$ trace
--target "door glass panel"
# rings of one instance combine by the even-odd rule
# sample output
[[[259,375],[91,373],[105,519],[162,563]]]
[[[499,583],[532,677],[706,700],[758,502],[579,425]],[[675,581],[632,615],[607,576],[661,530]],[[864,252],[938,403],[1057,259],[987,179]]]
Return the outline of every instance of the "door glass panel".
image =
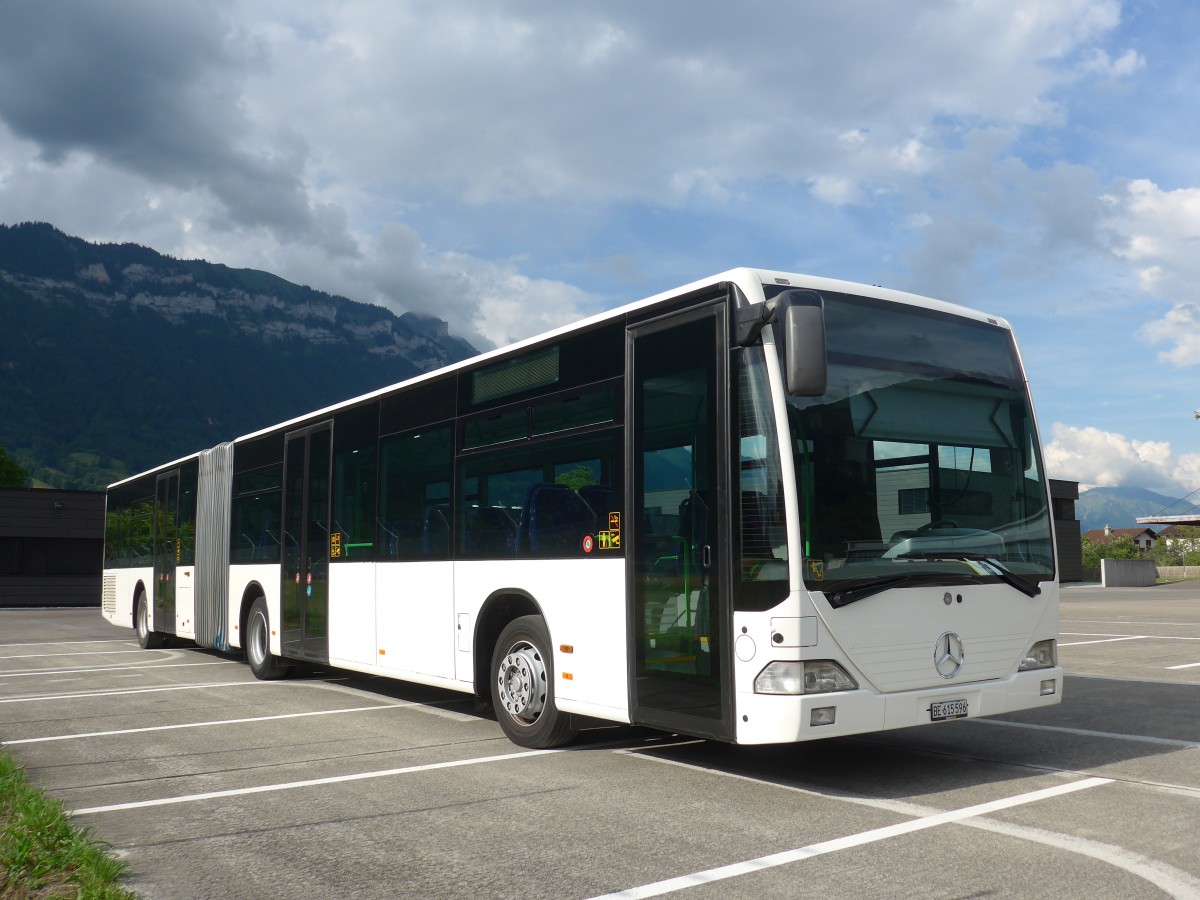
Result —
[[[285,455],[285,498],[283,540],[282,595],[283,645],[289,655],[322,658],[327,657],[328,619],[328,574],[330,550],[329,510],[330,496],[331,429],[326,425],[311,432],[288,437]]]
[[[725,612],[722,597],[717,509],[717,318],[708,317],[638,337],[635,343],[635,512],[638,524],[634,552],[635,680],[638,712],[655,711],[720,720],[723,714],[722,657]]]
[[[307,439],[304,435],[288,440],[286,453],[284,519],[282,534],[283,556],[282,579],[282,638],[284,645],[294,653],[299,652],[299,644],[302,638],[302,601],[305,577],[302,549],[304,510],[305,459]]]
[[[174,633],[176,629],[175,616],[175,597],[176,569],[180,556],[178,525],[178,472],[159,478],[157,485],[155,526],[156,532],[154,563],[155,586],[154,591],[155,612],[154,623],[156,630]]]
[[[328,589],[330,542],[329,510],[330,462],[330,429],[312,433],[309,447],[305,533],[304,646],[306,655],[326,656],[327,651],[328,623]]]

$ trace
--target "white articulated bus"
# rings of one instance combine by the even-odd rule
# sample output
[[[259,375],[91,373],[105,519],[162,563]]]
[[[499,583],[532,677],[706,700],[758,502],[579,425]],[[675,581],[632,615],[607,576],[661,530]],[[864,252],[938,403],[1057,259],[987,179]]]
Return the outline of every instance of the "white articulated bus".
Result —
[[[275,678],[306,661],[472,693],[491,702],[507,736],[523,746],[547,748],[570,740],[585,716],[747,744],[790,742],[1002,713],[1059,702],[1063,674],[1057,663],[1058,589],[1047,486],[1025,375],[1008,323],[961,307],[889,290],[800,275],[739,268],[226,443],[115,484],[108,490],[103,615],[151,648],[171,634],[226,651],[241,649],[258,678]]]

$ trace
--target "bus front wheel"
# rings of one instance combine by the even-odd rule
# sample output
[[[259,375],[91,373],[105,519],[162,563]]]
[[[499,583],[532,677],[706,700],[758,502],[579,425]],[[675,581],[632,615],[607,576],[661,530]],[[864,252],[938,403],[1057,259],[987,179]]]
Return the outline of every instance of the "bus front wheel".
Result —
[[[143,649],[157,649],[163,645],[163,635],[151,629],[150,622],[149,604],[144,590],[139,590],[135,602],[135,627],[138,644]]]
[[[537,616],[525,616],[514,620],[502,631],[495,648],[491,667],[493,704],[498,721],[509,739],[520,746],[541,749],[562,745],[572,740],[578,732],[571,726],[569,716],[559,713],[554,700],[553,665],[548,631],[543,620]]]
[[[270,653],[270,633],[268,613],[265,598],[259,596],[253,603],[249,612],[246,625],[246,659],[255,677],[261,680],[272,680],[284,677],[287,673],[287,668],[280,659]]]

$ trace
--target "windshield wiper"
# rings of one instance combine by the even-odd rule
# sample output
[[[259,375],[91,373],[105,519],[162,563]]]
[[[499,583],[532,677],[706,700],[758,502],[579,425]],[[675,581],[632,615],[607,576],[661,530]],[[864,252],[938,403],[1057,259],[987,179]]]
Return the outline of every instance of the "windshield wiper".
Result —
[[[832,607],[837,608],[843,607],[857,601],[892,588],[919,581],[924,582],[929,578],[927,574],[909,573],[870,580],[854,586],[831,592],[826,592],[825,596]]]
[[[895,558],[905,559],[970,561],[979,564],[979,568],[1030,597],[1040,594],[1041,590],[1037,584],[1032,585],[1014,573],[996,558],[983,553],[947,550],[936,550],[934,551],[917,551],[900,554]]]

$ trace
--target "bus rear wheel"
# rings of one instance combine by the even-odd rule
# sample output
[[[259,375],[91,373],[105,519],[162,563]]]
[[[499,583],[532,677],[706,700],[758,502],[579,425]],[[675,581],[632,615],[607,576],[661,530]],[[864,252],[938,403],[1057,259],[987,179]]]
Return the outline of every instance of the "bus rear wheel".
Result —
[[[249,612],[246,625],[246,659],[255,677],[261,680],[273,680],[285,677],[289,669],[281,660],[270,652],[270,638],[269,617],[265,599],[259,596],[253,603]]]
[[[543,620],[537,616],[525,616],[514,620],[502,631],[495,648],[491,665],[493,706],[498,720],[507,737],[520,746],[541,749],[559,746],[573,740],[578,731],[571,727],[569,716],[559,713],[554,700],[553,665],[548,631]]]
[[[156,649],[163,646],[164,638],[162,634],[151,629],[147,596],[144,590],[139,590],[135,600],[135,627],[138,644],[143,649]]]

